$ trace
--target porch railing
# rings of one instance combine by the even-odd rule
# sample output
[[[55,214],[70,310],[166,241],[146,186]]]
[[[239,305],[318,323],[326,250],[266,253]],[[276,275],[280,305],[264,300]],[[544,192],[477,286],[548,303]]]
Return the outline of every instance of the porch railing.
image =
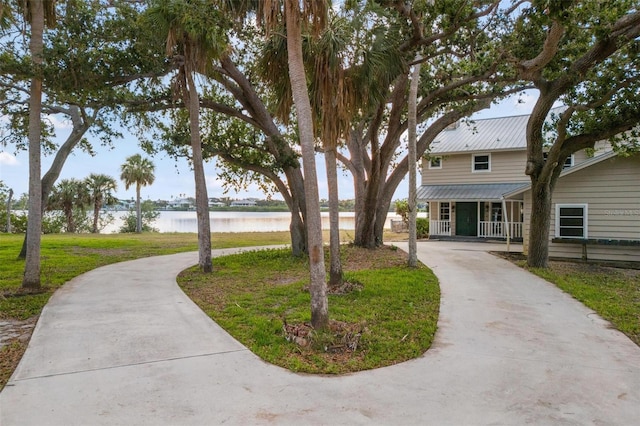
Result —
[[[505,224],[502,222],[498,222],[480,221],[479,237],[488,238],[495,237],[502,238],[506,238],[507,236]],[[510,229],[510,238],[522,238],[522,222],[513,222],[509,223]]]
[[[429,231],[430,235],[440,235],[451,236],[451,222],[448,220],[430,220],[429,227]]]

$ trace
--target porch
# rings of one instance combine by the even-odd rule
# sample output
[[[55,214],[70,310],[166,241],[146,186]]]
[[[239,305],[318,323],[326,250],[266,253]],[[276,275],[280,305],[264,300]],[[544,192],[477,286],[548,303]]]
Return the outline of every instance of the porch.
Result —
[[[418,200],[428,201],[430,218],[429,231],[431,237],[465,237],[477,239],[504,239],[521,240],[523,236],[523,199],[506,199],[503,195],[523,186],[522,181],[513,183],[489,184],[425,185],[421,186],[418,193]]]
[[[512,239],[522,239],[522,222],[510,222],[507,226],[504,222],[478,221],[477,226],[477,234],[473,237],[482,238],[487,238],[506,239],[508,235]],[[452,234],[452,226],[450,220],[430,220],[429,231],[431,236],[453,236],[457,234]]]

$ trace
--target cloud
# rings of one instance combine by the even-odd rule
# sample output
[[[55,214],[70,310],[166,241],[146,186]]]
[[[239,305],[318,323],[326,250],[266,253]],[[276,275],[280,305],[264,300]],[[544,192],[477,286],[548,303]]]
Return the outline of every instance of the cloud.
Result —
[[[55,129],[72,129],[73,127],[71,121],[66,119],[61,121],[62,120],[58,119],[56,115],[46,115],[45,118],[46,119],[52,124]]]
[[[13,166],[19,166],[20,164],[16,157],[11,154],[8,153],[3,151],[4,152],[0,152],[0,165]]]

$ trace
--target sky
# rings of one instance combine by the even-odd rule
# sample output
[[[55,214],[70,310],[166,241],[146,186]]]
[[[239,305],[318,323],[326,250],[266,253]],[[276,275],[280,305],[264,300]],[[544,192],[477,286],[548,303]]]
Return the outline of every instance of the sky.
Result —
[[[124,138],[114,141],[114,147],[110,149],[101,147],[99,142],[95,142],[96,155],[92,156],[76,149],[69,157],[58,180],[71,178],[84,179],[92,173],[105,174],[116,178],[118,186],[115,196],[120,199],[132,199],[135,195],[135,188],[125,189],[124,184],[119,180],[120,168],[128,156],[138,153],[148,157],[138,145],[137,138],[125,131]],[[175,160],[162,153],[151,158],[155,166],[155,180],[153,184],[142,188],[141,192],[143,199],[158,200],[168,200],[195,196],[195,187],[193,175],[186,159]],[[28,157],[27,152],[16,153],[9,147],[0,147],[0,180],[14,191],[14,199],[28,192]],[[536,100],[536,93],[529,91],[517,97],[511,97],[488,109],[475,114],[472,118],[479,119],[529,114]],[[267,197],[257,186],[251,186],[245,191],[224,193],[221,180],[217,176],[215,159],[204,164],[209,198],[228,197],[235,199],[253,198],[262,199]],[[316,162],[320,199],[328,199],[324,161],[322,156],[318,154]],[[350,175],[341,173],[339,177],[340,199],[354,199],[353,181]],[[54,122],[59,139],[64,140],[71,130],[71,124],[58,121]],[[408,175],[399,186],[393,199],[408,198]],[[43,175],[48,169],[54,156],[44,156],[42,160],[42,171]],[[282,199],[279,193],[275,193],[273,199]]]

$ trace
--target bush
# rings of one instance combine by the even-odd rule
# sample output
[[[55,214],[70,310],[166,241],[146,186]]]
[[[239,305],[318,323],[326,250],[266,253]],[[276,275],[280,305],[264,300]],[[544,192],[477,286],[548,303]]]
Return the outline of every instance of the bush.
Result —
[[[416,221],[416,230],[417,238],[427,238],[429,234],[429,220],[425,218],[417,218]]]
[[[141,203],[142,227],[142,232],[158,232],[158,229],[154,228],[151,226],[160,214],[160,212],[154,210],[154,206],[152,202],[148,200]],[[121,233],[135,233],[136,231],[137,214],[135,209],[130,209],[126,215],[122,218],[124,222],[118,231]]]
[[[397,200],[395,203],[396,214],[400,216],[401,216],[402,220],[405,224],[408,223],[409,211],[409,206],[408,202],[405,198],[404,200]]]

